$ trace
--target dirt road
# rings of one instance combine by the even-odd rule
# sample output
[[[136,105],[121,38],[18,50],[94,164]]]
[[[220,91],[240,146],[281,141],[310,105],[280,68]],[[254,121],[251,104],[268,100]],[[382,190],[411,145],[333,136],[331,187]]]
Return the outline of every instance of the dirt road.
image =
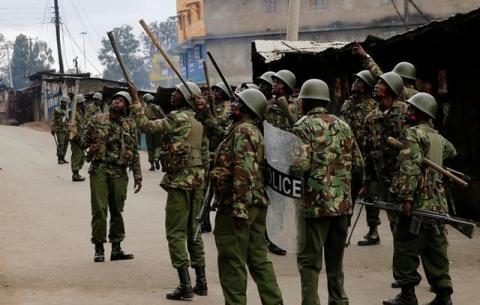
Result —
[[[93,263],[93,247],[90,243],[90,209],[88,180],[82,183],[72,183],[69,165],[57,165],[53,137],[48,133],[24,127],[0,126],[0,244],[0,305],[34,304],[39,305],[127,304],[132,305],[149,304],[179,304],[165,299],[165,294],[177,285],[176,273],[170,264],[164,229],[164,209],[166,194],[158,185],[162,174],[147,171],[146,154],[142,152],[144,185],[140,194],[133,194],[133,184],[129,184],[129,192],[124,215],[127,234],[124,247],[135,254],[135,260],[122,262]],[[392,278],[390,265],[392,252],[391,239],[385,220],[381,227],[382,245],[363,248],[354,245],[346,249],[345,266],[346,290],[352,304],[364,305],[381,304],[382,299],[393,296],[398,291],[390,288]],[[453,297],[455,305],[478,304],[480,297],[480,238],[478,233],[474,240],[468,240],[453,229],[449,230],[451,270],[455,293]],[[300,288],[295,255],[283,257],[271,256],[286,304],[300,304]],[[192,304],[224,304],[216,264],[216,250],[212,234],[208,234],[204,236],[207,257],[207,275],[210,289],[208,296],[195,298]],[[422,305],[433,297],[423,280],[417,290],[419,301]],[[255,286],[251,280],[248,287],[249,304],[261,304]],[[325,274],[322,273],[319,288],[322,304],[327,304]],[[366,231],[363,217],[352,240],[356,242]]]

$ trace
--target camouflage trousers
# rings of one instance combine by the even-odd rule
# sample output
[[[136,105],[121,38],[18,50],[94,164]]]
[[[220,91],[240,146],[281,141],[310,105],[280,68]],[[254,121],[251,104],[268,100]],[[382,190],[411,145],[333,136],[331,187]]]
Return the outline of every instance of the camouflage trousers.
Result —
[[[325,267],[327,276],[329,305],[348,305],[349,301],[344,289],[343,259],[348,227],[348,215],[342,216],[314,218],[305,218],[304,239],[306,242],[303,248],[297,255],[297,264],[301,279],[302,301],[302,305],[319,305],[318,284],[319,274],[322,269],[323,252],[324,253]]]
[[[278,285],[272,263],[267,259],[267,250],[265,240],[266,219],[267,207],[248,207],[248,214],[249,218],[247,227],[240,230],[235,230],[231,209],[221,209],[216,213],[214,234],[218,253],[218,265],[220,281],[225,301],[225,305],[243,305],[247,304],[246,292],[247,286],[247,267],[256,285],[260,295],[262,305],[272,305],[283,304],[282,295]]]
[[[158,134],[150,133],[146,133],[145,135],[147,148],[148,152],[148,161],[151,163],[159,160],[160,153],[161,149],[161,142],[160,135]]]
[[[127,194],[128,176],[112,178],[105,175],[90,173],[91,205],[92,221],[91,219],[92,234],[91,243],[102,243],[106,242],[107,232],[107,219],[108,211],[110,211],[110,225],[108,238],[110,242],[119,242],[123,241],[125,234],[124,222],[122,215]]]
[[[59,159],[63,159],[65,157],[68,146],[69,141],[68,134],[67,132],[57,132],[56,131],[55,136],[57,140],[57,156]]]
[[[85,160],[85,154],[84,150],[79,147],[78,145],[73,142],[71,142],[71,169],[73,173],[80,171],[84,164]]]
[[[449,261],[447,253],[448,242],[444,225],[430,225],[422,224],[418,235],[409,232],[411,218],[399,216],[394,233],[394,248],[393,271],[394,277],[398,282],[400,286],[413,285],[418,285],[421,280],[421,275],[417,272],[421,261],[429,284],[435,291],[444,290],[452,291],[452,285],[449,273]]]
[[[179,189],[169,188],[166,206],[166,214],[165,218],[166,234],[172,266],[176,268],[186,267],[190,264],[193,268],[205,266],[205,260],[203,240],[200,234],[194,241],[194,235],[198,226],[198,222],[196,218],[201,208],[201,200],[203,196],[203,188],[190,191]]]

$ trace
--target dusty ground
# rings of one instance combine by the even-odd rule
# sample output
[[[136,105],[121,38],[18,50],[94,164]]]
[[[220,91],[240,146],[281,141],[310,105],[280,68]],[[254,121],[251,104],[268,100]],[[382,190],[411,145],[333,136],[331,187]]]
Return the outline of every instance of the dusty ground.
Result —
[[[123,246],[137,256],[133,261],[93,264],[93,248],[89,241],[90,227],[89,181],[82,183],[72,183],[69,165],[57,165],[53,138],[49,133],[30,128],[0,126],[0,188],[0,305],[33,304],[37,305],[104,304],[179,304],[165,299],[165,294],[177,284],[176,274],[170,265],[164,230],[164,208],[166,193],[158,186],[161,176],[158,172],[151,173],[147,169],[146,156],[143,152],[144,186],[140,194],[133,194],[130,184],[125,213],[127,236]],[[364,248],[351,246],[346,250],[345,265],[346,289],[352,304],[364,305],[381,304],[382,299],[392,296],[398,292],[390,288],[391,276],[390,264],[392,247],[387,227],[385,223],[381,227],[382,245]],[[449,236],[450,244],[451,273],[455,289],[454,302],[459,305],[478,304],[480,297],[480,239],[479,234],[471,241],[451,229]],[[299,278],[294,254],[283,257],[271,256],[286,304],[300,304]],[[194,304],[224,304],[217,273],[215,244],[212,235],[204,235],[207,256],[209,296],[195,298]],[[424,280],[417,290],[420,304],[433,298]],[[260,304],[254,283],[250,280],[248,290],[249,304]],[[319,288],[322,304],[327,304],[325,277],[323,273]],[[363,216],[353,238],[354,243],[366,232]]]

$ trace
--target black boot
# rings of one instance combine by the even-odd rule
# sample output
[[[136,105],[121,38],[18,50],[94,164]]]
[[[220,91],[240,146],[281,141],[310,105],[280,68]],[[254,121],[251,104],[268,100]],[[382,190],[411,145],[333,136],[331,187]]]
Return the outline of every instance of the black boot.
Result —
[[[400,294],[398,295],[394,298],[389,300],[385,300],[383,301],[383,305],[418,305],[418,302],[415,294],[415,290],[414,286],[403,286]]]
[[[369,232],[364,236],[363,240],[358,241],[357,245],[360,246],[365,246],[376,245],[380,244],[380,240],[376,226],[372,226],[371,228],[370,226]]]
[[[267,247],[268,251],[272,253],[273,254],[277,255],[282,256],[286,255],[287,251],[281,248],[272,242],[270,241],[267,242]]]
[[[173,291],[169,293],[167,293],[166,297],[167,299],[176,300],[190,299],[194,297],[190,279],[188,271],[188,267],[182,267],[177,269],[178,274],[180,281],[180,285]]]
[[[451,299],[452,289],[450,288],[448,289],[444,289],[439,291],[436,295],[434,299],[430,302],[424,305],[451,305],[453,304]]]
[[[95,249],[94,262],[104,262],[105,260],[104,249],[104,247],[103,243],[96,243],[95,245]]]
[[[58,157],[58,164],[64,164],[64,162],[62,158],[60,157]]]
[[[201,232],[204,233],[208,233],[212,231],[212,228],[210,218],[210,214],[208,213],[201,224]]]
[[[129,254],[125,252],[121,249],[120,243],[112,243],[111,261],[124,260],[129,260],[134,258],[134,256],[133,254]]]
[[[154,162],[150,162],[151,166],[149,169],[149,171],[155,171],[155,167]]]
[[[208,290],[206,276],[205,271],[205,267],[197,267],[196,269],[195,267],[196,279],[196,284],[193,288],[193,292],[198,295],[203,296],[209,295],[208,294]]]
[[[72,181],[76,182],[80,182],[85,180],[85,178],[80,175],[78,171],[75,171],[72,176]]]
[[[159,160],[156,160],[155,162],[155,166],[157,170],[160,170],[160,165]]]
[[[68,164],[69,162],[65,160],[64,156],[62,159],[62,160],[64,164]]]

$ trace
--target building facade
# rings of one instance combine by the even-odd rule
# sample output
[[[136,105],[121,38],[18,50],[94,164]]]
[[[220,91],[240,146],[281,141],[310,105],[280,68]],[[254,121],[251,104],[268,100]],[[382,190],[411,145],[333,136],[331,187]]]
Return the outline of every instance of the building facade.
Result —
[[[207,50],[211,51],[227,79],[234,85],[252,80],[252,71],[250,54],[252,41],[256,40],[285,39],[288,9],[288,0],[177,0],[179,50],[182,73],[187,79],[198,82],[205,81],[201,64]],[[364,40],[369,34],[385,39],[432,20],[442,19],[457,13],[467,12],[480,6],[480,0],[415,0],[413,2],[402,0],[378,0],[298,0],[301,2],[299,40],[330,41],[345,41]],[[210,72],[211,82],[221,81],[211,67]]]

